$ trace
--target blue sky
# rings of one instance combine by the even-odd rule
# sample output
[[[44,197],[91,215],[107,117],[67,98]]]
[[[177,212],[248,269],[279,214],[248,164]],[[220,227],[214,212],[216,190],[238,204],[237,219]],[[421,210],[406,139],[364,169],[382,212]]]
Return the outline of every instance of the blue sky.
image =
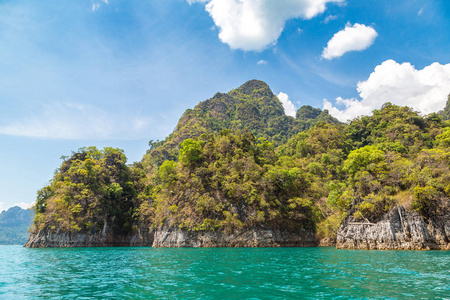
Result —
[[[61,162],[60,157],[84,146],[112,146],[124,149],[130,162],[140,160],[150,140],[162,139],[172,131],[183,112],[220,91],[226,92],[251,79],[265,80],[287,107],[306,105],[329,109],[332,114],[344,121],[377,108],[387,101],[402,105],[410,105],[424,114],[442,109],[450,89],[450,2],[445,0],[354,1],[332,0],[117,0],[46,1],[0,0],[0,190],[0,211],[18,203],[27,204],[34,202],[36,191],[47,183]]]

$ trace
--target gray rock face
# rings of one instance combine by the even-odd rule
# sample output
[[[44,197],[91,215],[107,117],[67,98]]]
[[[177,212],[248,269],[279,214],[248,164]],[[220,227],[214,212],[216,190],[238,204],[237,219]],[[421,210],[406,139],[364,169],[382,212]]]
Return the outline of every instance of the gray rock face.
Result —
[[[398,206],[385,215],[383,220],[376,223],[357,223],[350,214],[344,221],[339,228],[337,236],[336,247],[340,249],[373,249],[386,250],[390,249],[401,250],[405,249],[414,250],[420,250],[441,249],[450,250],[450,213],[448,210],[442,215],[431,218],[426,220],[415,211],[406,211],[402,206]]]
[[[153,247],[312,247],[317,246],[317,241],[312,230],[304,230],[297,232],[289,232],[277,230],[263,229],[249,229],[238,231],[233,233],[229,233],[221,231],[202,231],[194,232],[185,230],[181,230],[177,228],[163,228],[155,232]]]
[[[151,246],[153,242],[153,233],[149,229],[139,228],[137,233],[126,235],[115,235],[109,230],[99,233],[73,232],[67,232],[61,230],[54,232],[45,228],[37,233],[32,233],[24,246],[31,248],[64,247],[109,247],[132,246]]]
[[[140,229],[138,233],[127,235],[115,236],[110,233],[104,234],[72,233],[60,231],[52,232],[46,230],[42,230],[36,234],[32,234],[25,246],[32,248],[57,247],[101,247],[124,246],[142,246],[165,247],[309,247],[318,246],[313,230],[302,230],[298,232],[289,232],[277,230],[263,229],[249,229],[231,233],[220,231],[193,231],[183,230],[176,227],[170,227],[166,226],[154,231]]]

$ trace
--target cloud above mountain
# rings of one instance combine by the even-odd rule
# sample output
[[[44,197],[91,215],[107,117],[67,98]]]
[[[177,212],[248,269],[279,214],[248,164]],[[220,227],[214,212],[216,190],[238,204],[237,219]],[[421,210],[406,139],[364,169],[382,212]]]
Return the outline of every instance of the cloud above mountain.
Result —
[[[296,115],[296,108],[295,106],[289,98],[289,97],[286,93],[280,92],[277,96],[281,102],[282,104],[286,115],[289,116],[295,117]]]
[[[336,33],[329,41],[327,45],[324,49],[322,54],[322,58],[329,60],[339,57],[350,51],[360,51],[364,50],[368,48],[373,44],[375,40],[378,35],[376,31],[372,27],[361,24],[355,23],[353,26],[349,23],[347,23],[346,27],[342,30]]]
[[[196,2],[205,3],[206,10],[212,18],[215,24],[220,29],[219,36],[220,40],[228,45],[233,49],[239,49],[247,51],[260,51],[268,46],[276,43],[285,26],[287,20],[295,18],[310,19],[326,11],[326,3],[343,3],[343,0],[186,0],[191,4]]]
[[[334,105],[325,98],[323,108],[329,110],[330,114],[342,121],[350,120],[358,116],[370,114],[375,109],[379,109],[384,103],[389,102],[398,105],[405,106],[409,106],[423,114],[427,114],[438,111],[444,108],[447,99],[447,95],[450,94],[450,64],[442,65],[436,62],[419,70],[408,62],[399,64],[393,60],[387,60],[376,67],[367,80],[357,83],[357,89],[360,99],[355,98],[349,99],[337,98]]]

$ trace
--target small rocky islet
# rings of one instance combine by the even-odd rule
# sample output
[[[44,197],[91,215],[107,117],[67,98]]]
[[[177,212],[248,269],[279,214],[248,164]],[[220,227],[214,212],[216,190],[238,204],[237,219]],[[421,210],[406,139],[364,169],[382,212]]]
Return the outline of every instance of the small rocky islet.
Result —
[[[281,103],[264,81],[252,80],[227,93],[219,93],[184,113],[173,132],[163,141],[149,142],[149,148],[141,161],[129,165],[122,150],[114,148],[82,148],[66,157],[49,184],[38,191],[32,230],[26,247],[152,246],[157,247],[261,247],[334,245],[338,248],[359,249],[450,249],[450,98],[444,111],[423,116],[409,108],[387,103],[372,115],[359,117],[344,125],[325,111],[307,106],[300,107],[295,117],[286,116]]]

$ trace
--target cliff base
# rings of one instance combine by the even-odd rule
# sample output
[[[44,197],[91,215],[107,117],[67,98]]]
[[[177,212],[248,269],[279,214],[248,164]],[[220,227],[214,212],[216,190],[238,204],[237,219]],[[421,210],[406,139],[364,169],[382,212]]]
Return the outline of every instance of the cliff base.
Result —
[[[336,246],[339,249],[366,249],[389,250],[450,250],[450,216],[448,210],[445,215],[425,219],[414,211],[406,211],[403,206],[398,206],[384,216],[382,220],[376,223],[364,222],[357,222],[350,214],[340,226],[337,237]]]
[[[167,226],[155,231],[145,230],[140,230],[139,233],[124,235],[77,233],[73,233],[61,231],[53,232],[42,230],[36,234],[32,233],[25,247],[35,248],[58,247],[102,247],[141,246],[164,247],[314,247],[318,245],[316,238],[312,230],[301,230],[298,232],[291,232],[279,230],[263,229],[247,229],[234,232],[216,231],[190,231]]]

